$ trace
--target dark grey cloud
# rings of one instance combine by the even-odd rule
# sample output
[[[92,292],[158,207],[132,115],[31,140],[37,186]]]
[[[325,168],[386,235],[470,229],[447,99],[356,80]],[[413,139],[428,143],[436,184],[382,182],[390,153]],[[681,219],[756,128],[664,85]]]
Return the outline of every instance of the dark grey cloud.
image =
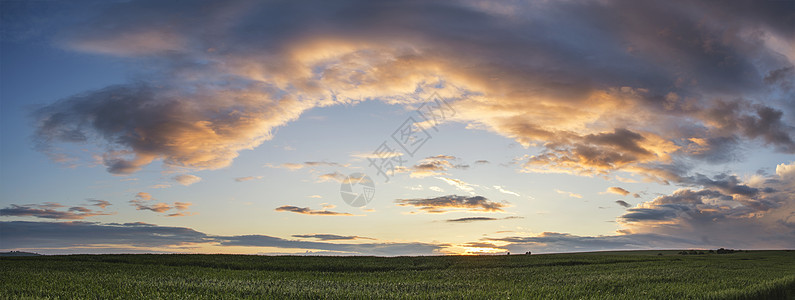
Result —
[[[618,200],[614,202],[616,203],[623,207],[627,208],[632,207],[632,205],[623,200]]]
[[[390,256],[399,255],[426,255],[439,254],[439,251],[447,244],[409,243],[374,243],[352,244],[342,244],[319,242],[300,241],[286,240],[274,237],[261,235],[245,235],[247,236],[224,237],[219,239],[223,246],[275,247],[279,248],[302,249],[312,249],[330,251],[336,251],[351,254],[378,255]]]
[[[498,212],[503,212],[502,208],[507,206],[506,204],[491,201],[482,196],[470,196],[472,197],[453,195],[450,195],[433,198],[417,199],[399,199],[395,201],[398,206],[410,206],[418,208],[421,211],[429,213],[442,213],[457,209],[463,209],[471,211]]]
[[[332,234],[306,234],[302,235],[292,235],[293,237],[302,238],[310,238],[317,239],[322,241],[337,240],[349,240],[364,239],[368,239],[372,240],[373,238],[357,236],[347,236]]]
[[[53,142],[97,142],[112,148],[119,148],[127,151],[106,151],[103,156],[103,161],[109,172],[116,174],[129,174],[152,162],[155,158],[162,158],[165,164],[181,167],[214,169],[228,165],[241,149],[250,147],[254,141],[270,134],[258,127],[279,123],[278,118],[289,118],[289,114],[280,117],[286,107],[277,108],[280,99],[268,100],[253,106],[246,103],[252,99],[230,95],[232,103],[225,103],[212,98],[215,94],[212,87],[195,87],[196,94],[191,95],[171,96],[162,86],[153,86],[147,82],[133,85],[110,86],[101,90],[75,95],[36,110],[34,114],[37,121],[36,137],[40,148],[48,148]],[[206,143],[206,147],[193,147],[199,141]],[[232,113],[245,107],[246,112]],[[261,92],[265,93],[267,88],[262,87]],[[179,89],[190,89],[187,85]]]
[[[348,213],[341,212],[337,212],[325,210],[314,210],[307,207],[300,207],[285,205],[275,209],[276,211],[287,212],[291,212],[300,214],[313,215],[317,215],[340,216],[352,216],[352,214]]]
[[[711,137],[701,140],[697,140],[698,143],[691,141],[686,141],[683,150],[689,156],[701,161],[703,161],[714,164],[717,164],[741,160],[741,152],[739,140],[736,136],[717,136],[715,137]]]
[[[712,178],[698,173],[693,176],[680,179],[682,183],[691,185],[720,190],[720,191],[729,195],[737,194],[739,195],[751,197],[758,195],[760,193],[760,189],[749,186],[741,183],[739,179],[735,175],[719,174]]]
[[[795,177],[791,176],[792,164],[779,164],[775,173],[743,183],[734,176],[720,175],[713,179],[698,175],[694,179],[703,183],[703,189],[680,189],[668,195],[663,195],[628,210],[616,220],[626,228],[621,231],[628,234],[647,233],[693,238],[696,244],[715,246],[732,244],[744,248],[754,247],[785,248],[795,246],[795,220],[792,216],[795,208]]]
[[[79,247],[93,244],[98,245],[117,245],[122,246],[131,245],[137,247],[156,247],[177,246],[196,243],[204,243],[214,241],[207,235],[189,228],[162,226],[143,223],[107,224],[91,222],[34,222],[14,221],[1,223],[0,230],[2,232],[3,248],[11,249],[18,248],[52,248]]]
[[[265,235],[213,236],[189,228],[164,226],[142,223],[109,224],[86,222],[0,222],[0,234],[3,240],[2,249],[36,249],[42,253],[66,253],[75,250],[63,250],[57,248],[80,248],[82,253],[89,251],[93,253],[98,251],[102,253],[128,253],[141,250],[129,247],[161,247],[173,249],[173,252],[188,251],[194,246],[217,244],[223,246],[265,247],[289,249],[335,251],[339,254],[360,255],[382,255],[386,256],[405,255],[437,255],[442,248],[450,245],[444,244],[414,243],[378,243],[344,244],[290,240]],[[108,248],[99,249],[91,247]]]
[[[776,69],[772,71],[765,76],[765,83],[769,84],[773,84],[795,76],[795,67],[784,67],[786,68]]]
[[[564,233],[550,232],[545,232],[535,236],[526,237],[518,236],[499,238],[484,238],[479,244],[486,247],[494,242],[509,243],[498,247],[492,247],[509,251],[515,253],[522,253],[528,251],[535,253],[549,253],[620,250],[659,249],[705,247],[704,243],[700,240],[655,234],[630,234],[599,236],[581,236]]]
[[[522,218],[522,217],[513,216],[509,216],[509,217],[500,218],[486,217],[467,217],[452,219],[448,219],[444,221],[446,222],[457,223],[468,223],[482,221],[492,221],[509,219],[513,219]]]
[[[659,209],[641,208],[636,208],[628,209],[626,213],[620,217],[627,222],[648,221],[657,221],[673,219],[678,217],[678,211],[682,211],[686,212],[690,210],[688,206],[665,205],[661,205]]]
[[[107,212],[103,210],[111,203],[101,200],[89,199],[90,205],[95,206],[99,206],[102,210],[96,210],[82,206],[74,206],[66,208],[65,206],[57,203],[49,202],[42,204],[34,204],[20,205],[12,204],[8,207],[0,209],[0,216],[11,217],[32,217],[50,219],[77,220],[89,217],[116,214],[113,212]]]

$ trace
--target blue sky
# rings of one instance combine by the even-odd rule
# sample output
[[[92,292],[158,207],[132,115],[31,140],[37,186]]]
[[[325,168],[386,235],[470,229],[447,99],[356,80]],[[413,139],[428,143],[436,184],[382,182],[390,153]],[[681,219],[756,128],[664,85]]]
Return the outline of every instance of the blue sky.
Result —
[[[1,137],[0,152],[0,249],[51,253],[125,253],[136,252],[385,255],[425,255],[667,248],[795,248],[795,29],[795,8],[790,1],[750,1],[643,3],[610,0],[553,2],[423,1],[258,2],[240,1],[3,2],[0,62]],[[354,173],[365,173],[375,182],[375,195],[365,207],[349,206],[340,195],[340,186]],[[410,156],[391,136],[405,124],[424,129],[431,137]],[[388,182],[368,161],[385,140],[402,163],[390,169]],[[450,105],[435,128],[419,116],[423,103]]]

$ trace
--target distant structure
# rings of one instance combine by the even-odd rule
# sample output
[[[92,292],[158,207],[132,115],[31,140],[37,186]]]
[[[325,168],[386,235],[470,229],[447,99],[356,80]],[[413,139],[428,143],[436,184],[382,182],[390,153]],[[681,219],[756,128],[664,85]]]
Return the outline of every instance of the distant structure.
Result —
[[[41,254],[33,253],[29,252],[15,251],[12,251],[8,252],[0,252],[0,256],[41,256]]]

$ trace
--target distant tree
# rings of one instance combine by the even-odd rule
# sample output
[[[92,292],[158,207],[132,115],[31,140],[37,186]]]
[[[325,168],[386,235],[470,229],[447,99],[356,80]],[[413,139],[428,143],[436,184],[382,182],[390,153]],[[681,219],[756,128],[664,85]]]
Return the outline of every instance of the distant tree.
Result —
[[[659,256],[660,256],[664,255],[661,253],[656,254]]]

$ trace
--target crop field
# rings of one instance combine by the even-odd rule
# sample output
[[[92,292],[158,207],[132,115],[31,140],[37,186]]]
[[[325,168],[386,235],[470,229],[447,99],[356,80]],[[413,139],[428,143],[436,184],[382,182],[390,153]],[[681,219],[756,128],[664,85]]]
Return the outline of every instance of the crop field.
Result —
[[[388,298],[573,299],[795,299],[795,251],[756,251],[725,254],[680,255],[675,251],[630,251],[615,252],[536,255],[399,257],[254,256],[250,255],[81,255],[0,258],[0,298],[9,299],[43,298],[58,299],[114,299],[147,298],[170,299],[265,298]]]

